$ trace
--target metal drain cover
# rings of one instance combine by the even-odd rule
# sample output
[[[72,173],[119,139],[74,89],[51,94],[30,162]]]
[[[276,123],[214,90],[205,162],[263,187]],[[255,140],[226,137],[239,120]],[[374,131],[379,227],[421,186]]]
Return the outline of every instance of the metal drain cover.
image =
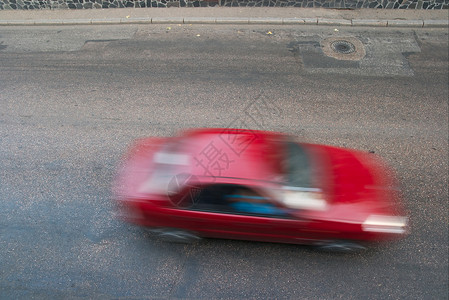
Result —
[[[331,49],[338,53],[347,54],[353,53],[355,50],[355,46],[351,43],[345,40],[338,40],[336,41],[331,43]]]
[[[353,37],[331,37],[325,39],[321,41],[321,46],[324,54],[330,57],[340,60],[361,60],[366,55],[365,48],[361,41]]]

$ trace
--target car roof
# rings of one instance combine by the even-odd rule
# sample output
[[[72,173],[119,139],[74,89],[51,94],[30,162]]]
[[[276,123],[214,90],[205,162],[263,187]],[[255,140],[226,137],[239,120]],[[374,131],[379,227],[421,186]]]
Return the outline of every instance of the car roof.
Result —
[[[191,157],[191,173],[202,178],[202,182],[210,181],[220,183],[232,181],[240,179],[247,183],[248,181],[277,182],[282,181],[281,163],[282,157],[282,153],[279,142],[286,136],[279,133],[256,130],[225,128],[202,128],[185,131],[181,134],[178,142],[180,142],[180,150]]]

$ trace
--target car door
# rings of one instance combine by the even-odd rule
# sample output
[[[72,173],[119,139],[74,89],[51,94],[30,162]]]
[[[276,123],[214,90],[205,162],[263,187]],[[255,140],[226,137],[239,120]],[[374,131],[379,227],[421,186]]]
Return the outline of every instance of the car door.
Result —
[[[305,243],[313,238],[313,234],[307,230],[309,221],[301,218],[290,211],[276,205],[268,198],[249,188],[232,185],[216,185],[212,188],[204,189],[197,202],[193,206],[180,209],[171,213],[174,222],[187,229],[198,232],[204,236],[225,238],[276,242]]]

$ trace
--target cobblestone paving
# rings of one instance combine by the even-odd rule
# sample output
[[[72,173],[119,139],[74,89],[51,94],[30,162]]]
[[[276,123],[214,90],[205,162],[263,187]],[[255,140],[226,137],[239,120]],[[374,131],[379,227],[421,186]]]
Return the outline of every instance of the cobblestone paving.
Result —
[[[363,8],[396,9],[449,9],[449,0],[167,0],[83,0],[0,0],[0,9],[4,10],[9,9],[67,9],[120,8],[131,7],[135,8],[154,7],[211,7],[215,6],[234,7],[289,7],[326,8],[344,8],[348,9]]]

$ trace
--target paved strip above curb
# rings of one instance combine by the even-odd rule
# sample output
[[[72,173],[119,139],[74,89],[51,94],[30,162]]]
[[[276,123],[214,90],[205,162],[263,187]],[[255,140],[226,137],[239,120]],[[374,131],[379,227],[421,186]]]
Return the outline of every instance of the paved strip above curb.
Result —
[[[362,26],[385,27],[449,27],[449,20],[388,20],[366,19],[339,19],[317,18],[227,18],[191,17],[181,18],[183,17],[154,17],[152,18],[126,18],[92,19],[58,19],[36,20],[0,20],[0,26],[9,26],[52,25],[95,25],[118,24],[257,24],[261,25],[265,24],[274,25],[315,25],[338,26]]]

